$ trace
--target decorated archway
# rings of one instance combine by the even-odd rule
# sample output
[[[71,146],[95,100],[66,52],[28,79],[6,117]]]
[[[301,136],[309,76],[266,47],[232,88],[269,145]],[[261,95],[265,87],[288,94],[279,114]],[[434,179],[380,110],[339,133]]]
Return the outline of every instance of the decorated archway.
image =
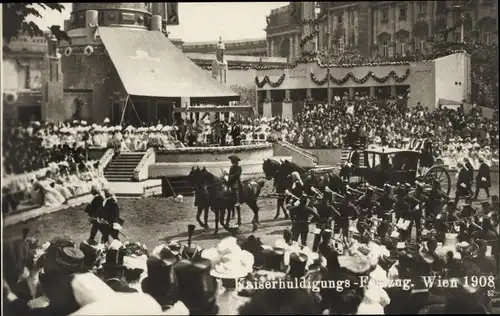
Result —
[[[495,34],[497,31],[496,22],[493,18],[489,17],[484,17],[477,22],[477,29],[479,40],[484,43],[490,43],[494,40]]]
[[[399,54],[404,55],[409,49],[408,42],[409,44],[410,39],[410,35],[409,31],[402,29],[400,29],[395,35],[396,40],[397,44],[396,52]]]

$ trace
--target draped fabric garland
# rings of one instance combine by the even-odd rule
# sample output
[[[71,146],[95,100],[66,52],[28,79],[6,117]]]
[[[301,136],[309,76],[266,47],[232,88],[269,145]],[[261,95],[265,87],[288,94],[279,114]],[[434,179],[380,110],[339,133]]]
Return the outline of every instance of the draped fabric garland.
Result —
[[[398,83],[404,82],[408,78],[410,73],[410,69],[407,69],[402,76],[397,75],[395,71],[389,72],[386,76],[380,77],[376,75],[370,70],[364,77],[358,78],[355,77],[351,71],[342,78],[336,78],[331,75],[329,71],[327,71],[327,75],[322,79],[318,80],[313,72],[310,75],[311,80],[317,85],[320,86],[326,84],[329,77],[330,81],[338,85],[342,85],[346,83],[350,78],[354,82],[358,84],[364,84],[369,78],[373,78],[377,83],[383,83],[387,82],[391,77]]]
[[[266,75],[262,81],[259,81],[259,79],[257,75],[255,78],[255,84],[256,84],[258,88],[262,88],[267,84],[269,84],[271,87],[276,88],[278,87],[284,82],[285,78],[285,74],[282,74],[278,80],[279,81],[273,82],[271,81],[268,75]]]

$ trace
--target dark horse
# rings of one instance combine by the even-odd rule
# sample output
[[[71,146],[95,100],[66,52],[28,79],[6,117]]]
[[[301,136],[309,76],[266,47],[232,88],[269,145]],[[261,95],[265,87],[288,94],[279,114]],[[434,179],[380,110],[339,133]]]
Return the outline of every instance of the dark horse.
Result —
[[[208,211],[210,207],[210,199],[207,187],[200,185],[201,182],[199,181],[201,173],[201,169],[198,167],[193,167],[190,172],[188,176],[188,183],[194,188],[195,194],[195,205],[197,208],[197,212],[196,219],[200,226],[206,229],[209,229],[208,222]],[[204,222],[202,222],[200,218],[203,211],[204,215]]]
[[[318,172],[310,171],[308,172],[296,164],[287,160],[281,162],[281,163],[271,159],[265,159],[262,167],[265,175],[268,180],[274,179],[274,185],[278,194],[283,194],[286,190],[290,190],[293,184],[291,178],[291,174],[296,171],[301,176],[307,194],[314,195],[310,188],[314,187],[323,192],[326,186],[340,194],[344,194],[346,187],[340,176],[332,171]],[[280,208],[284,213],[287,219],[288,215],[284,207],[285,197],[281,195],[278,199],[276,214],[275,219],[279,218]]]
[[[216,176],[211,173],[205,168],[200,169],[196,168],[199,170],[194,169],[193,173],[197,174],[194,178],[196,182],[195,186],[197,186],[201,192],[198,207],[206,208],[210,207],[215,214],[215,230],[214,235],[218,233],[219,224],[227,228],[230,222],[231,212],[234,212],[235,204],[235,198],[231,191],[227,186],[224,179]],[[252,210],[254,214],[252,222],[254,231],[257,229],[259,218],[259,208],[257,204],[257,200],[262,188],[266,184],[264,180],[257,181],[249,180],[244,180],[241,184],[241,192],[240,199],[242,204],[247,204]],[[238,207],[237,218],[239,227],[241,224],[241,213]],[[227,214],[225,223],[224,220],[225,214]]]

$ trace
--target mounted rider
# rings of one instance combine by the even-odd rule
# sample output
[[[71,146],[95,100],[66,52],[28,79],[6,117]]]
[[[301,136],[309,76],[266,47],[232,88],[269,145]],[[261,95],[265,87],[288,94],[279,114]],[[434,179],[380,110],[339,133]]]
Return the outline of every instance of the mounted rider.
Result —
[[[240,208],[241,198],[240,200],[241,194],[241,179],[242,169],[238,162],[242,160],[236,155],[232,155],[228,157],[232,164],[229,170],[227,181],[227,185],[230,189],[235,200],[235,206],[238,210]]]

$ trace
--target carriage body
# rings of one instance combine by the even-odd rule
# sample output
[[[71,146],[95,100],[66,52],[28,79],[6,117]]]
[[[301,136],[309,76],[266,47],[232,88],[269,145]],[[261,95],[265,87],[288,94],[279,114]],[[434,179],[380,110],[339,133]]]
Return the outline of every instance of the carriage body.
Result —
[[[421,181],[430,185],[435,178],[440,184],[440,189],[449,195],[451,188],[451,180],[447,170],[443,165],[434,165],[423,174],[419,175],[420,167],[421,152],[415,150],[392,148],[381,148],[366,149],[362,154],[364,159],[363,164],[354,168],[353,175],[359,177],[361,181],[366,182],[374,186],[381,187],[386,183],[393,185],[408,183],[412,184],[417,180]]]

